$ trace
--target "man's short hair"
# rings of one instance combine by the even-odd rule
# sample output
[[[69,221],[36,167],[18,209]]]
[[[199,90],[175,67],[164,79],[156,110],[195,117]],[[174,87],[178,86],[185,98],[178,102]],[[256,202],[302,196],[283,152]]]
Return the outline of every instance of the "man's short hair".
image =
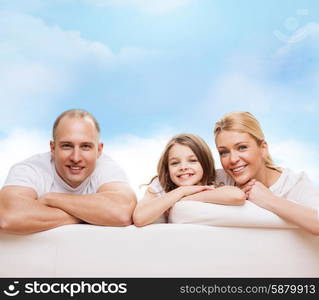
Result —
[[[56,135],[56,130],[58,125],[62,118],[66,116],[72,118],[79,118],[83,119],[86,118],[90,118],[94,123],[96,129],[98,133],[99,136],[100,134],[100,126],[99,124],[93,115],[86,111],[81,109],[72,109],[65,111],[58,116],[55,121],[53,126],[52,135],[53,140],[55,139]]]

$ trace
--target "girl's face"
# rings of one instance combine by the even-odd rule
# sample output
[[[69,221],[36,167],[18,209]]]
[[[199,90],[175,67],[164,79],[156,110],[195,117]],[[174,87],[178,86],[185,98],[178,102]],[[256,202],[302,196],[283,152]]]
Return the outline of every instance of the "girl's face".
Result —
[[[241,186],[248,182],[249,180],[254,179],[264,182],[266,174],[266,168],[264,160],[267,157],[268,151],[266,142],[262,142],[259,146],[253,137],[247,133],[235,131],[222,131],[217,135],[216,144],[220,156],[220,160],[224,169],[233,179],[237,185]]]
[[[203,175],[203,169],[201,165],[193,151],[187,146],[179,144],[175,144],[170,148],[168,155],[168,166],[170,178],[176,186],[183,186],[198,185],[202,179]]]

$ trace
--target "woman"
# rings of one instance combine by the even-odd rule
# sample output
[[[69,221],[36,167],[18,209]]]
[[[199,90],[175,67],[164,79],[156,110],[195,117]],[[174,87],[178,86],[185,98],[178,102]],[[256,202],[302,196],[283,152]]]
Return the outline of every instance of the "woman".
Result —
[[[286,220],[298,226],[315,235],[319,235],[319,219],[318,215],[319,201],[319,191],[312,183],[304,173],[297,174],[288,169],[275,166],[268,151],[268,146],[259,123],[252,114],[245,112],[233,112],[226,115],[220,120],[215,125],[214,133],[216,146],[220,155],[220,160],[225,172],[217,173],[218,181],[222,181],[226,184],[233,184],[241,188],[246,194],[246,199],[251,201],[257,205],[274,213]]]
[[[214,161],[210,150],[207,144],[199,137],[193,134],[181,134],[173,137],[168,143],[158,163],[158,174],[152,180],[145,193],[144,197],[138,202],[133,215],[133,221],[136,226],[143,226],[152,223],[161,217],[165,219],[165,214],[177,201],[184,200],[189,200],[207,202],[229,205],[242,205],[245,200],[245,193],[238,188],[231,186],[215,187],[215,172]]]

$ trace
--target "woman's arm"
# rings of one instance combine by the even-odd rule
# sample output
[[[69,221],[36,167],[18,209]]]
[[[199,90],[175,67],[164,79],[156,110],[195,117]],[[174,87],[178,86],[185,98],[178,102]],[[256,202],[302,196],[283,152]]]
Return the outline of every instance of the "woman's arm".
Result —
[[[282,197],[279,197],[275,195],[265,186],[260,182],[252,180],[242,188],[246,193],[248,201],[249,200],[257,205],[274,213],[288,221],[302,228],[308,232],[315,235],[319,235],[319,223],[318,212],[316,209],[298,204]],[[319,204],[319,198],[318,201]]]
[[[212,203],[218,204],[229,205],[242,205],[245,203],[246,197],[245,193],[243,191],[236,187],[232,186],[223,186],[210,190],[203,191],[192,195],[190,195],[183,198],[182,197],[182,201],[188,200],[192,201],[196,201]]]
[[[179,187],[161,196],[150,188],[147,189],[145,193],[143,198],[138,202],[133,214],[133,221],[136,226],[144,226],[152,223],[156,220],[166,211],[170,208],[178,201],[182,199],[183,197],[209,189],[209,187],[205,186],[182,186],[184,187]]]

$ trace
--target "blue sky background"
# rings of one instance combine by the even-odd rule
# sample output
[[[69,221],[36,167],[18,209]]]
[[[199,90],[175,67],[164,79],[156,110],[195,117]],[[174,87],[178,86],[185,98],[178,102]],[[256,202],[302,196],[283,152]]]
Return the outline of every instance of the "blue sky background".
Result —
[[[213,147],[212,130],[215,121],[226,112],[240,110],[252,112],[261,122],[273,156],[278,163],[293,169],[306,171],[319,187],[318,156],[319,140],[317,120],[319,111],[319,3],[315,0],[311,1],[193,0],[19,0],[0,0],[0,100],[2,115],[0,119],[0,137],[3,147],[0,152],[2,167],[0,178],[3,182],[10,163],[40,149],[46,149],[53,121],[60,112],[72,108],[83,108],[93,113],[100,122],[106,147],[122,164],[135,184],[141,181],[145,182],[153,172],[159,154],[166,141],[171,135],[185,131],[199,134]]]

